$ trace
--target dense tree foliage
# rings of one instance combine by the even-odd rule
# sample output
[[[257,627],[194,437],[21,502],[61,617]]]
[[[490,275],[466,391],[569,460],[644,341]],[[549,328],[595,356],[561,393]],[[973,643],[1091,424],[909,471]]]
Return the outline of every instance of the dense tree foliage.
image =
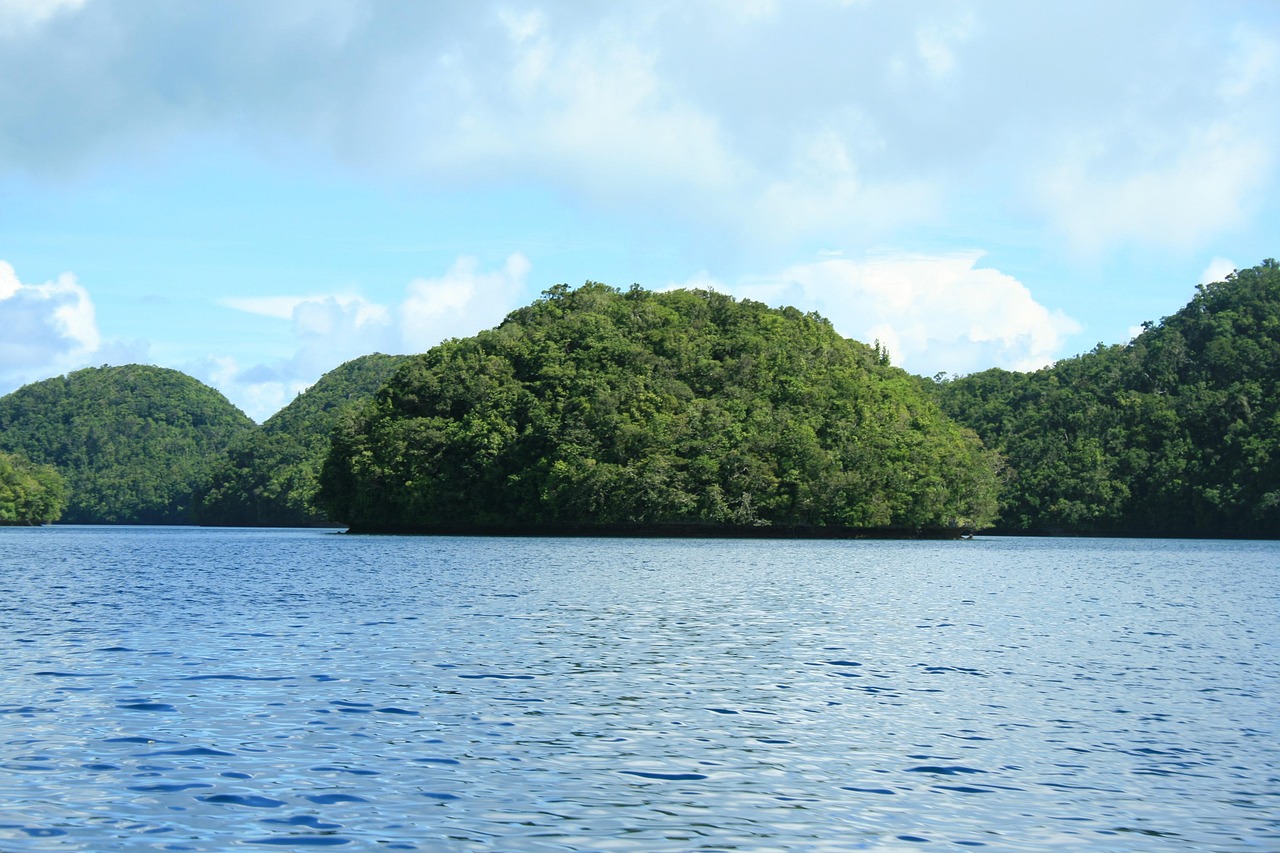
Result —
[[[253,422],[216,391],[181,372],[150,366],[130,366],[90,368],[28,385],[0,399],[0,450],[18,453],[37,463],[52,465],[67,479],[67,505],[62,520],[72,523],[190,523],[194,491],[206,477],[209,465],[236,436],[252,428]]]
[[[238,438],[214,468],[197,511],[198,523],[211,525],[270,526],[308,526],[328,524],[328,519],[314,504],[320,467],[329,446],[329,438],[340,410],[354,401],[369,399],[406,357],[374,354],[350,361],[324,375],[310,388],[258,428]]]
[[[36,465],[20,456],[0,452],[0,524],[41,524],[58,520],[66,504],[66,483],[56,469],[48,465]]]
[[[321,477],[320,502],[332,516],[361,529],[398,530],[680,523],[913,528],[986,524],[995,510],[995,464],[972,433],[951,423],[908,374],[890,366],[880,351],[841,337],[819,316],[700,291],[653,293],[635,287],[625,293],[595,282],[576,290],[559,285],[491,331],[445,343],[406,362],[370,403],[341,417]]]
[[[1213,284],[1201,285],[1187,307],[1145,330],[1129,345],[1104,347],[1031,374],[993,370],[940,383],[937,394],[945,410],[1005,456],[1011,471],[1002,497],[1001,526],[1016,530],[1209,536],[1280,536],[1280,267],[1270,260]]]

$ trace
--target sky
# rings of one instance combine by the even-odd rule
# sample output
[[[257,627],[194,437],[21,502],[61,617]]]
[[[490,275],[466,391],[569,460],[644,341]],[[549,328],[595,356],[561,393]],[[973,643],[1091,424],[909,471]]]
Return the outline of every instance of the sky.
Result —
[[[215,387],[261,422],[336,365],[369,352],[410,353],[491,327],[556,283],[699,287],[823,314],[845,336],[885,346],[895,364],[920,375],[963,374],[994,367],[1028,370],[1131,336],[1186,304],[1197,287],[1280,254],[1280,3],[1271,2],[740,0],[395,3],[369,0],[234,0],[146,3],[135,0],[0,0],[0,393],[89,365],[148,363],[181,370]]]

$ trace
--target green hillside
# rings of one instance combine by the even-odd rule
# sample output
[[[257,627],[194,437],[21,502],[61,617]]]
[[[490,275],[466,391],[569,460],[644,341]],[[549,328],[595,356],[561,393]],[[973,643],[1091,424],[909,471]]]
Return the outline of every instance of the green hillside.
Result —
[[[854,528],[942,528],[985,524],[993,518],[995,487],[994,463],[973,434],[951,423],[911,376],[889,365],[879,351],[841,337],[819,316],[700,291],[649,292],[636,287],[625,293],[590,282],[576,291],[559,285],[532,305],[512,313],[500,326],[471,338],[450,341],[406,362],[370,403],[341,417],[321,477],[320,503],[332,517],[364,530],[494,529],[641,524],[784,525]]]
[[[328,519],[314,504],[318,475],[339,410],[355,401],[369,399],[406,357],[375,354],[352,360],[327,373],[296,399],[258,428],[239,437],[214,467],[195,515],[201,525],[268,526],[307,526],[328,524]]]
[[[209,465],[235,437],[253,428],[252,421],[216,391],[179,371],[142,365],[85,369],[22,387],[0,399],[0,451],[20,454],[35,463],[53,465],[67,481],[67,505],[61,520],[67,523],[190,523],[194,491],[206,478]]]
[[[1273,537],[1280,535],[1280,266],[1270,260],[1213,284],[1199,286],[1188,306],[1146,329],[1129,345],[1104,347],[1031,374],[993,370],[941,383],[936,391],[943,408],[1006,457],[1010,472],[1002,496],[1001,527],[1014,531]]]

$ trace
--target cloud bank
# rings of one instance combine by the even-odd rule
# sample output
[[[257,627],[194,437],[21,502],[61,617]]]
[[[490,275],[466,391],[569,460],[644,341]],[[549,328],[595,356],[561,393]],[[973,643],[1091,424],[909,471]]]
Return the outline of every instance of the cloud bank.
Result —
[[[557,187],[585,206],[660,215],[752,244],[817,240],[852,250],[908,228],[951,220],[976,192],[1010,215],[1036,217],[1078,251],[1099,252],[1124,244],[1199,245],[1255,210],[1280,150],[1280,39],[1265,5],[1252,16],[1226,15],[1210,4],[1138,0],[1118,6],[1096,0],[1070,4],[686,3],[682,2],[383,4],[341,0],[145,5],[125,0],[5,3],[0,33],[0,171],[56,175],[125,150],[144,157],[213,134],[285,160],[300,148],[332,158],[359,173],[452,186],[518,181]]]

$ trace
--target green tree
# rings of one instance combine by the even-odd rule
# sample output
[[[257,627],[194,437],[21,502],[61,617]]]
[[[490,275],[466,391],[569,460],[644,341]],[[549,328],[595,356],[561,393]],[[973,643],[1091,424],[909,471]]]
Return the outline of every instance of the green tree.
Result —
[[[66,503],[66,482],[51,465],[36,465],[18,455],[0,453],[0,524],[40,524],[56,521],[60,516]]]

